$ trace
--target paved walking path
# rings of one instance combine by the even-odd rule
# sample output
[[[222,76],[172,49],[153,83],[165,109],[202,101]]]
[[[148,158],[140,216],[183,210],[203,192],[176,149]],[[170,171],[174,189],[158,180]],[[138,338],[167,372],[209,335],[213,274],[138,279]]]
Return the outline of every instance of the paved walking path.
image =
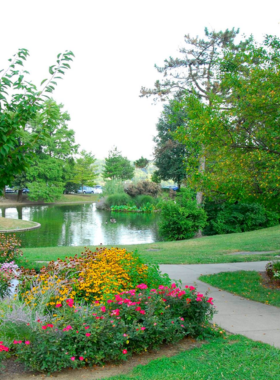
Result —
[[[213,274],[216,273],[242,270],[253,271],[264,271],[267,262],[264,261],[260,262],[229,263],[215,264],[177,265],[160,265],[161,272],[169,274],[170,278],[182,281],[183,285],[196,285],[198,291],[204,293],[209,290],[208,296],[211,296],[218,312],[213,318],[213,322],[217,324],[224,329],[235,334],[241,334],[251,339],[267,343],[276,347],[280,348],[280,308],[245,299],[241,296],[237,296],[209,285],[198,280],[199,275]]]

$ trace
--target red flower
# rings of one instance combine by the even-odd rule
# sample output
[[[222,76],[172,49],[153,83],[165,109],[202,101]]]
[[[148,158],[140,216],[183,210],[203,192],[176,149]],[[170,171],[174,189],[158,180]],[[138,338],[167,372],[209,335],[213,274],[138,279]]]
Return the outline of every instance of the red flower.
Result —
[[[122,352],[123,354],[127,354],[127,350],[125,348]]]

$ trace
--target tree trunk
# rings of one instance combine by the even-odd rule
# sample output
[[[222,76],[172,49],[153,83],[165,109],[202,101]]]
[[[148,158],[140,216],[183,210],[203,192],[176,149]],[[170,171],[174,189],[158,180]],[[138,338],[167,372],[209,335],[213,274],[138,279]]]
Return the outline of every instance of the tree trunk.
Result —
[[[199,171],[200,173],[204,173],[205,171],[205,157],[204,155],[200,158],[199,167]],[[202,205],[203,201],[203,193],[204,192],[200,191],[198,193],[197,191],[196,197],[197,203],[200,207]]]
[[[203,193],[202,191],[198,191],[196,195],[197,205],[200,207],[202,207],[203,201]],[[204,155],[200,158],[199,165],[199,171],[200,173],[204,173],[205,171],[205,157]],[[195,236],[197,238],[199,238],[203,236],[202,234],[202,230],[198,230],[198,231]]]
[[[19,191],[18,189],[17,198],[17,202],[22,202],[22,199],[23,191],[21,188]]]
[[[19,217],[17,218],[22,220],[22,207],[20,206],[21,207],[17,207],[18,216]]]
[[[6,200],[6,198],[5,185],[2,191],[3,192],[3,196]]]

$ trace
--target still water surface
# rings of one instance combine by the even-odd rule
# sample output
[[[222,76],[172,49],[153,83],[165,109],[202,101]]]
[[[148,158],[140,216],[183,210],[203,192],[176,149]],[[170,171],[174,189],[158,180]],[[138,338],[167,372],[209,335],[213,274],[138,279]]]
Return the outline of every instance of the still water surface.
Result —
[[[95,204],[74,204],[70,205],[63,205],[47,206],[43,205],[0,208],[0,215],[9,218],[20,219],[37,222],[41,224],[40,228],[34,230],[23,232],[19,232],[15,235],[22,241],[22,247],[41,247],[64,246],[75,246],[104,245],[114,245],[148,243],[159,241],[158,228],[159,215],[156,213],[152,214],[136,213],[112,213],[108,211],[104,211],[96,210]],[[111,223],[109,218],[115,218],[117,223]]]

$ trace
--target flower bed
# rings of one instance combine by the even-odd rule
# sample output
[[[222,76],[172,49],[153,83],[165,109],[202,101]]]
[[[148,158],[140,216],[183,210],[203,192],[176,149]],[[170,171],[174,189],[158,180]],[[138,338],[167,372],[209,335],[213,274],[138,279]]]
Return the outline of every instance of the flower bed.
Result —
[[[103,364],[109,361],[119,361],[124,360],[134,352],[140,352],[157,347],[161,344],[175,342],[188,335],[195,336],[203,334],[205,324],[213,315],[214,311],[212,298],[208,298],[197,292],[192,286],[182,290],[174,283],[170,287],[161,285],[156,289],[149,289],[146,284],[139,284],[136,288],[122,292],[109,299],[105,302],[88,305],[76,303],[71,298],[66,300],[51,313],[34,320],[35,314],[29,313],[30,321],[22,317],[27,315],[27,309],[31,307],[27,305],[21,311],[21,318],[15,319],[17,306],[12,306],[12,310],[3,319],[2,328],[8,327],[13,321],[14,336],[8,345],[5,341],[5,346],[29,367],[41,371],[45,371],[49,373],[70,367],[75,368],[87,365]]]
[[[118,362],[133,354],[156,348],[161,344],[175,342],[189,335],[195,337],[204,335],[205,325],[212,317],[214,312],[212,299],[197,292],[193,286],[180,289],[176,283],[171,284],[169,276],[161,274],[157,265],[145,265],[137,253],[115,248],[108,249],[103,247],[93,252],[88,249],[79,257],[70,257],[65,260],[58,260],[41,269],[40,273],[22,269],[19,278],[20,285],[17,296],[0,301],[0,361],[8,355],[14,355],[29,368],[50,373],[70,367],[75,368],[87,365],[101,365],[107,362]],[[6,262],[3,269],[9,272],[14,264]]]

